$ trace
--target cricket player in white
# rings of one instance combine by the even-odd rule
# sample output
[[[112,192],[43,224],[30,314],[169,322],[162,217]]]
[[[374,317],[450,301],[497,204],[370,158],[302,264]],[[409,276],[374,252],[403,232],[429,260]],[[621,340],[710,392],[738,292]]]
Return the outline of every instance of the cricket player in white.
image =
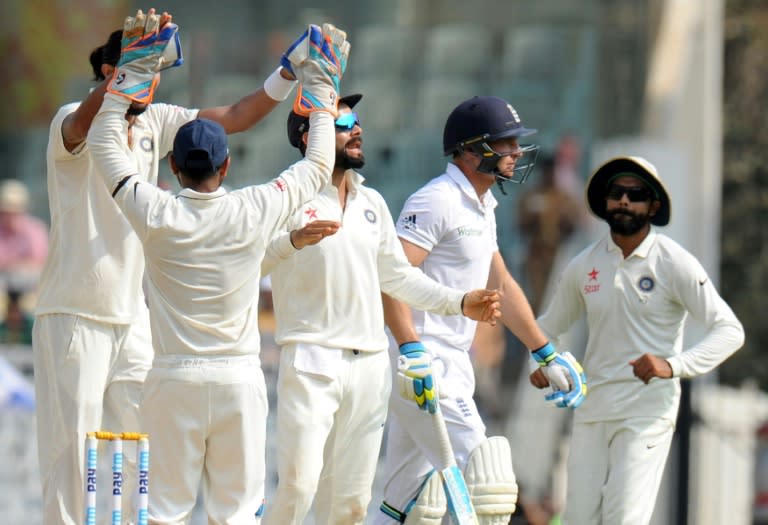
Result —
[[[59,110],[51,123],[47,155],[48,189],[51,218],[50,252],[40,281],[33,338],[40,475],[43,487],[43,523],[53,525],[79,525],[83,523],[84,449],[85,432],[102,429],[103,414],[112,415],[113,431],[139,431],[138,408],[141,386],[153,359],[147,310],[141,284],[144,262],[140,241],[112,199],[96,171],[86,136],[121,56],[121,30],[113,32],[108,42],[92,52],[91,61],[99,83],[82,103],[67,104]],[[253,125],[290,94],[295,84],[281,67],[267,79],[264,86],[232,105],[195,111],[161,103],[132,103],[126,117],[131,148],[126,150],[142,180],[156,184],[159,160],[170,151],[177,129],[198,115],[218,121],[230,132],[241,131]],[[136,20],[153,19],[160,27],[170,23],[170,15],[157,16],[152,9],[147,15],[137,13]],[[126,493],[130,493],[131,469],[126,467]],[[133,456],[126,454],[126,463],[133,463]]]
[[[576,256],[565,269],[549,306],[538,322],[544,331],[554,339],[565,333],[574,322],[586,316],[589,334],[584,362],[590,381],[590,395],[575,414],[568,465],[568,486],[564,523],[571,525],[644,525],[650,521],[673,434],[680,398],[680,378],[690,378],[712,370],[743,345],[744,330],[728,305],[722,299],[697,259],[675,242],[655,229],[670,222],[670,196],[653,165],[639,157],[618,157],[599,167],[588,183],[587,198],[591,213],[610,224],[610,232]],[[688,314],[706,327],[704,339],[683,349],[683,325]],[[534,384],[543,388],[548,382],[537,371],[530,377]]]
[[[439,282],[463,290],[485,285],[500,290],[503,322],[538,357],[552,383],[561,389],[551,399],[561,407],[576,407],[583,400],[587,385],[577,362],[568,354],[558,354],[537,326],[530,305],[503,262],[497,243],[495,212],[497,201],[489,190],[494,183],[524,182],[532,166],[535,146],[521,147],[517,139],[536,132],[523,126],[515,110],[506,101],[495,97],[473,97],[456,107],[445,122],[444,153],[453,157],[444,174],[427,183],[407,200],[397,222],[397,232],[410,262]],[[504,436],[486,437],[486,429],[473,400],[475,382],[469,352],[476,326],[470,319],[413,311],[397,301],[385,298],[385,311],[388,325],[398,345],[390,350],[393,362],[411,359],[416,341],[417,356],[432,355],[431,372],[458,466],[463,470],[480,524],[507,524],[516,506],[517,490],[509,444]],[[440,465],[440,450],[436,440],[428,438],[433,434],[431,418],[412,402],[405,386],[418,372],[401,366],[394,378],[400,387],[392,392],[385,464],[384,501],[374,523],[438,524],[448,522],[445,498],[433,466]]]
[[[302,525],[314,499],[315,523],[355,525],[364,523],[379,454],[391,383],[381,299],[382,290],[417,307],[451,315],[463,314],[495,323],[498,296],[495,291],[477,290],[467,293],[438,284],[409,264],[396,237],[393,221],[382,195],[363,184],[364,179],[356,170],[364,166],[362,130],[358,114],[351,111],[363,95],[341,97],[336,125],[336,159],[331,184],[319,195],[294,213],[283,233],[272,241],[263,264],[263,272],[272,271],[272,288],[277,326],[276,341],[282,346],[277,399],[278,485],[274,499],[267,504],[265,523],[276,525]],[[293,112],[288,119],[289,141],[304,153],[310,122]]]
[[[265,384],[259,361],[258,294],[261,261],[268,243],[288,217],[329,182],[333,163],[333,121],[336,111],[336,89],[350,50],[343,32],[327,24],[323,29],[313,25],[290,49],[286,59],[301,84],[299,99],[312,105],[300,107],[313,123],[306,156],[269,183],[227,193],[221,186],[230,164],[224,127],[208,119],[198,119],[181,126],[174,140],[170,163],[183,189],[175,196],[143,181],[126,148],[127,122],[123,118],[131,100],[108,93],[89,133],[92,156],[105,185],[144,246],[148,283],[148,299],[155,356],[141,399],[141,424],[152,440],[150,523],[179,524],[188,522],[202,480],[209,523],[256,524],[264,496],[264,464],[267,405]],[[162,68],[163,50],[158,46],[157,54],[141,59]]]

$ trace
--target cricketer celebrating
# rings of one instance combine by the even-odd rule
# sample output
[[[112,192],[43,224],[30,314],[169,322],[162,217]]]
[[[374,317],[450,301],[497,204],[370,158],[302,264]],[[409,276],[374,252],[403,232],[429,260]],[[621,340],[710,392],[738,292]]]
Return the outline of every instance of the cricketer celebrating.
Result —
[[[146,262],[149,311],[155,355],[141,398],[141,424],[152,440],[152,488],[149,506],[149,521],[154,524],[186,524],[193,509],[201,480],[209,522],[235,525],[256,523],[264,496],[266,418],[268,408],[264,378],[259,362],[258,299],[260,264],[268,243],[288,217],[329,182],[333,160],[333,121],[337,112],[337,88],[345,66],[349,49],[345,33],[329,25],[311,26],[291,47],[282,62],[301,83],[295,107],[313,123],[306,156],[269,183],[227,193],[221,186],[230,164],[225,129],[213,120],[195,119],[178,128],[169,162],[183,189],[175,196],[146,182],[128,153],[126,112],[133,100],[133,91],[118,91],[118,84],[139,85],[149,82],[165,63],[174,38],[165,38],[169,27],[137,23],[138,36],[147,42],[147,49],[124,64],[125,77],[115,76],[88,134],[93,160],[104,184],[143,245]]]
[[[277,525],[301,525],[314,499],[316,523],[353,525],[364,523],[379,454],[391,383],[381,299],[381,289],[415,306],[448,315],[464,314],[474,319],[496,322],[498,293],[479,289],[468,293],[439,284],[408,263],[396,235],[392,218],[381,194],[367,186],[357,170],[364,166],[362,130],[358,114],[352,111],[363,95],[342,96],[336,123],[336,158],[331,184],[289,219],[285,231],[270,243],[262,270],[271,273],[277,328],[276,341],[282,346],[277,397],[278,485],[274,500],[268,503],[265,523]],[[288,140],[304,154],[308,131],[315,125],[293,111],[288,118]]]
[[[698,260],[675,242],[655,229],[669,223],[671,212],[669,193],[653,165],[641,157],[617,157],[598,167],[585,189],[590,212],[610,225],[610,232],[577,255],[565,268],[547,310],[537,321],[548,336],[560,337],[579,319],[586,317],[589,332],[584,364],[590,378],[590,394],[574,417],[568,464],[568,483],[564,522],[569,525],[644,525],[650,522],[673,435],[680,399],[680,377],[689,378],[711,371],[744,344],[743,326],[720,296]],[[688,314],[707,329],[703,339],[683,350],[683,325]],[[546,387],[548,380],[535,371],[530,380],[537,386]]]
[[[177,129],[198,116],[216,120],[229,132],[243,131],[253,125],[290,94],[296,83],[281,68],[273,72],[262,87],[231,105],[195,110],[151,101],[159,73],[138,83],[127,74],[130,63],[121,58],[121,47],[130,47],[135,54],[150,48],[134,33],[147,21],[166,30],[165,38],[174,39],[163,67],[181,62],[181,47],[177,47],[169,13],[157,15],[152,8],[146,15],[140,11],[126,22],[126,35],[121,29],[112,33],[106,43],[91,52],[90,60],[96,79],[101,81],[82,102],[62,106],[51,122],[47,153],[47,183],[51,220],[50,250],[40,281],[33,334],[38,452],[43,492],[43,522],[47,525],[82,525],[85,433],[102,428],[102,415],[112,415],[118,431],[139,431],[138,407],[141,388],[153,358],[148,316],[142,285],[144,259],[140,241],[101,181],[86,136],[111,80],[124,79],[110,88],[113,92],[134,91],[136,99],[124,112],[130,148],[125,149],[135,166],[135,174],[151,184],[157,183],[159,161],[170,151]],[[126,494],[131,492],[132,469],[126,464]]]

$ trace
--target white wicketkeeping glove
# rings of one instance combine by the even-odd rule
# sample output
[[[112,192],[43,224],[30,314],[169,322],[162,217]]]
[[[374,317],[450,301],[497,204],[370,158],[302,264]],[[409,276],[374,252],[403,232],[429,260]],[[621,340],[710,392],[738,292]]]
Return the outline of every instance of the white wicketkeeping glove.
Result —
[[[140,104],[149,104],[152,100],[157,83],[156,73],[168,68],[182,65],[183,59],[177,25],[169,22],[160,27],[160,15],[154,14],[145,15],[139,10],[136,16],[125,18],[121,47],[121,55],[106,91],[125,97]]]
[[[323,24],[322,28],[312,24],[290,47],[281,58],[281,65],[292,73],[300,83],[293,109],[297,114],[306,116],[315,111],[328,111],[336,117],[340,82],[346,68],[350,48],[350,44],[346,41],[346,33],[331,24]]]
[[[399,346],[400,353],[398,360],[397,381],[400,394],[404,399],[415,401],[420,408],[434,414],[437,409],[438,399],[437,388],[432,369],[432,357],[426,350],[422,343],[417,341],[405,343]]]
[[[588,392],[586,375],[581,365],[569,351],[561,354],[556,351],[551,343],[548,343],[531,354],[540,365],[550,384],[552,393],[545,395],[545,400],[560,408],[577,408],[584,400]]]

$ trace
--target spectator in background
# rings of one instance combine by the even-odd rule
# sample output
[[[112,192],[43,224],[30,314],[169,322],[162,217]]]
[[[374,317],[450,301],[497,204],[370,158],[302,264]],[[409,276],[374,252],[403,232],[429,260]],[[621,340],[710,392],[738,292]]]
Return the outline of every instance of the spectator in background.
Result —
[[[22,292],[30,291],[35,288],[48,251],[48,228],[44,222],[28,213],[29,193],[26,185],[16,179],[6,179],[0,183],[0,285],[5,290],[13,289]]]
[[[569,193],[556,183],[556,163],[554,157],[546,156],[537,163],[541,168],[538,185],[521,197],[518,222],[521,234],[527,243],[525,270],[530,290],[528,296],[534,311],[538,313],[543,299],[551,270],[559,248],[580,226],[580,219],[582,212],[578,203]]]
[[[23,307],[23,294],[15,289],[9,289],[7,293],[7,299],[4,314],[0,323],[0,344],[15,345],[32,345],[32,330],[34,317]]]

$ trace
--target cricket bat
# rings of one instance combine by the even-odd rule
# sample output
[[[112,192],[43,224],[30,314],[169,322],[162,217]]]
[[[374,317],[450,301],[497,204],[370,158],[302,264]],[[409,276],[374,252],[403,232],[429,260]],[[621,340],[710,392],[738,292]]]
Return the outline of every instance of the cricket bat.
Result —
[[[436,411],[431,415],[435,433],[441,454],[441,465],[435,465],[441,477],[447,500],[448,511],[454,525],[479,525],[478,519],[475,513],[467,486],[461,471],[457,466],[444,419],[438,403]]]

